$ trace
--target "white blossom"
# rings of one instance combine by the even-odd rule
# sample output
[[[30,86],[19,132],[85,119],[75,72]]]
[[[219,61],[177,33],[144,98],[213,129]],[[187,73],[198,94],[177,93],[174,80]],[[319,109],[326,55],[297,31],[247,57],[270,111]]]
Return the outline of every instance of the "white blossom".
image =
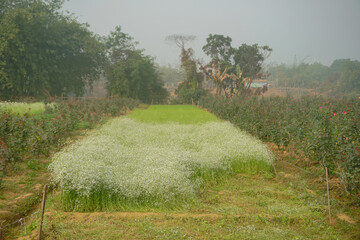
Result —
[[[54,155],[50,168],[53,173],[54,181],[65,191],[74,191],[83,196],[87,196],[91,193],[101,188],[105,188],[113,193],[127,198],[154,197],[163,201],[169,201],[177,196],[188,197],[194,197],[198,192],[202,180],[196,177],[196,173],[208,170],[231,170],[231,161],[262,161],[270,166],[273,159],[266,146],[256,139],[241,131],[228,122],[213,122],[189,125],[173,123],[154,124],[138,122],[127,117],[122,117],[110,121],[84,138]]]

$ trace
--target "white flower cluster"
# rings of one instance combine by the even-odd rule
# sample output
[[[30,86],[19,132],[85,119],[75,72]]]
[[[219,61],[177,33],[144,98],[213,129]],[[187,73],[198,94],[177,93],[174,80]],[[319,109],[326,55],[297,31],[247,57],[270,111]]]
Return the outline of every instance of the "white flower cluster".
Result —
[[[244,133],[227,122],[213,122],[202,124],[186,125],[173,123],[161,124],[141,123],[126,117],[114,119],[92,133],[87,137],[75,143],[54,156],[50,168],[53,173],[54,180],[64,191],[76,191],[79,195],[86,196],[104,188],[114,194],[128,198],[154,197],[162,201],[169,201],[178,196],[191,197],[196,195],[201,183],[194,175],[204,170],[230,170],[230,161],[234,159],[238,161],[263,161],[271,165],[272,157],[267,148],[258,140]]]

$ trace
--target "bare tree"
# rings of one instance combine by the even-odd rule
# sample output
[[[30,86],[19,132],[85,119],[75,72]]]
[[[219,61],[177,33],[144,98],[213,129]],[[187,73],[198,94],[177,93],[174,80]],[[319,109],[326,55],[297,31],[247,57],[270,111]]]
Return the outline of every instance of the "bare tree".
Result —
[[[180,54],[181,63],[181,67],[184,71],[185,75],[185,81],[179,84],[178,88],[174,92],[183,99],[183,101],[188,103],[196,101],[205,94],[205,90],[202,87],[203,75],[200,71],[199,73],[198,70],[197,60],[194,59],[194,52],[192,48],[185,49],[185,44],[194,40],[196,37],[192,35],[179,35],[175,34],[167,37],[165,41],[170,41],[175,43],[181,50],[181,56]]]
[[[175,34],[167,36],[165,40],[169,42],[175,42],[175,43],[181,50],[185,49],[185,44],[189,42],[194,41],[196,38],[196,36],[192,35],[184,35],[178,34]]]
[[[194,41],[196,38],[196,36],[192,35],[186,35],[174,34],[166,37],[165,41],[172,42],[173,42],[180,48],[181,52],[181,61],[183,68],[184,66],[188,60],[192,59],[194,52],[192,48],[185,49],[185,44],[189,42]]]

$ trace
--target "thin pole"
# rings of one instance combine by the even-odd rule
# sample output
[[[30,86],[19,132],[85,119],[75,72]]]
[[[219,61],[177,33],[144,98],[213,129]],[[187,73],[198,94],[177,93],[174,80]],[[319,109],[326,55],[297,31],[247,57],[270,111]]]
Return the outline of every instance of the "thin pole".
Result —
[[[47,187],[49,186],[45,185],[44,188],[44,190],[42,202],[42,207],[41,218],[40,225],[39,229],[38,240],[41,240],[42,234],[42,230],[43,220],[45,208],[46,197]]]

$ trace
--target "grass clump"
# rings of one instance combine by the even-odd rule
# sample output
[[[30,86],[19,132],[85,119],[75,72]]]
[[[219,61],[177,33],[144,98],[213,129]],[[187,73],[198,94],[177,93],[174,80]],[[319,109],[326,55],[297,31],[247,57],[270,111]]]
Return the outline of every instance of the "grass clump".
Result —
[[[201,124],[156,123],[139,122],[127,117],[123,117],[111,121],[84,139],[56,154],[50,167],[54,175],[54,181],[63,189],[62,196],[63,204],[66,210],[87,211],[98,210],[123,210],[129,207],[171,207],[196,199],[203,184],[218,177],[236,172],[271,172],[272,157],[268,150],[260,141],[245,134],[227,122],[209,122]]]

